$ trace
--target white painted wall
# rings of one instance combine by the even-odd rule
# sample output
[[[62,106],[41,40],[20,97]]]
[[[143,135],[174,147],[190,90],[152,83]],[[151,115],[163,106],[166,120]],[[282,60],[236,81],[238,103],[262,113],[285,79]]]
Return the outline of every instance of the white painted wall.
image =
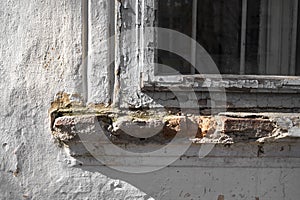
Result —
[[[82,57],[83,52],[82,31],[81,0],[34,0],[28,1],[6,0],[0,2],[0,87],[1,91],[0,100],[0,199],[128,199],[161,199],[196,199],[213,200],[222,194],[228,199],[253,199],[292,200],[298,199],[300,195],[299,185],[300,175],[300,169],[291,167],[295,164],[291,163],[290,167],[247,168],[207,167],[172,167],[148,174],[134,175],[120,173],[104,167],[74,167],[74,159],[70,158],[63,149],[52,141],[49,124],[48,109],[56,93],[63,91],[70,93],[81,93],[84,89],[84,73]],[[93,28],[100,29],[103,37],[110,34],[106,22],[109,5],[108,0],[92,1],[96,4],[91,9],[95,19],[92,24]],[[104,68],[99,75],[104,82],[98,81],[102,89],[98,96],[89,98],[97,101],[107,103],[111,93],[108,76],[109,72],[108,68]],[[132,89],[131,84],[137,89],[135,76],[129,76],[124,81],[123,94]],[[106,59],[101,52],[96,52],[93,56],[93,62],[100,63],[99,67],[104,66],[100,62]],[[134,102],[135,96],[131,96],[130,103]],[[97,46],[97,42],[92,42],[92,47]],[[134,17],[133,13],[127,14]]]
[[[26,1],[6,0],[0,2],[0,50],[1,54],[0,59],[0,114],[0,199],[46,199],[120,199],[140,197],[146,196],[140,189],[121,181],[122,187],[114,194],[114,185],[118,185],[119,181],[111,178],[99,172],[90,172],[79,169],[68,167],[64,151],[52,142],[49,124],[48,110],[55,94],[60,91],[72,92],[82,92],[82,53],[81,32],[82,28],[81,17],[81,0],[64,0],[60,1],[46,0],[36,0]]]

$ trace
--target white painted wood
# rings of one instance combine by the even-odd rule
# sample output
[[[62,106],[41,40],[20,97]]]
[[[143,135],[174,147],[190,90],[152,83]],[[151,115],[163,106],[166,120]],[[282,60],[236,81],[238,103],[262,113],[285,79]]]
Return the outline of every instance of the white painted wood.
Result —
[[[192,15],[192,39],[196,41],[197,39],[197,13],[198,7],[197,0],[193,0]],[[195,65],[197,64],[196,61],[196,53],[197,55],[196,43],[193,43],[192,41],[191,48],[191,62],[192,60],[191,67],[191,74],[195,74]]]
[[[88,42],[88,55],[87,60],[88,64],[87,71],[87,86],[88,90],[87,95],[88,95],[87,102],[90,103],[103,103],[107,104],[111,102],[111,80],[108,78],[112,76],[111,66],[109,61],[113,55],[114,50],[109,47],[109,39],[112,34],[112,29],[110,26],[114,24],[110,19],[111,13],[114,13],[114,8],[111,8],[110,0],[89,0],[88,3]]]
[[[240,54],[240,75],[245,74],[245,65],[246,47],[246,42],[247,24],[247,5],[248,1],[247,0],[243,0],[242,3],[242,12],[241,29],[241,40],[240,49],[241,47]]]

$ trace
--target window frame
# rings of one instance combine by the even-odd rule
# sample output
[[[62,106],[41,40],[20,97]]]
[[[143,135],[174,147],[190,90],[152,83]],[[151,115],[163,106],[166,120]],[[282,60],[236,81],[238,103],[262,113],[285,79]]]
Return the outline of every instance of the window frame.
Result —
[[[145,44],[145,39],[143,38],[144,32],[143,27],[152,27],[156,25],[157,6],[158,0],[139,0],[141,4],[138,18],[141,25],[139,41],[139,45],[142,50],[139,62],[141,73],[141,89],[144,91],[163,91],[168,90],[171,88],[178,90],[194,89],[196,91],[208,91],[208,86],[210,91],[224,89],[235,92],[251,92],[274,93],[296,93],[300,92],[300,76],[272,75],[246,75],[242,74],[236,75],[222,74],[220,80],[220,75],[209,74],[177,75],[155,75],[155,66],[148,63],[155,63],[155,57],[153,49],[155,48],[155,32],[151,33],[153,38],[146,38],[149,44]],[[293,20],[293,23],[291,31],[293,35],[291,36],[295,39],[297,32],[297,21]],[[292,14],[294,18],[292,19],[298,18],[298,12],[296,15],[294,10],[298,11],[299,10],[294,8]],[[264,0],[269,4],[273,1],[271,0]],[[270,43],[270,40],[266,40],[266,43]],[[292,57],[296,58],[295,52]],[[267,57],[263,62],[267,62]],[[293,0],[293,2],[298,2],[297,0]],[[146,46],[150,48],[143,49]],[[292,41],[290,45],[294,45]],[[150,62],[146,62],[146,60],[150,60]],[[289,48],[295,48],[294,46]]]

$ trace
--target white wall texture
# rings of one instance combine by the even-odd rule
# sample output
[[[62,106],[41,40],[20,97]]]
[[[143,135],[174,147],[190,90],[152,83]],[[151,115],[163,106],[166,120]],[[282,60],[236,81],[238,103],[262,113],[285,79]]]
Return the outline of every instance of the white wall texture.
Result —
[[[72,93],[82,91],[82,70],[81,65],[82,59],[81,26],[81,0],[71,0],[55,1],[49,0],[27,1],[1,1],[0,12],[1,41],[0,72],[1,103],[0,172],[0,199],[110,199],[141,198],[147,195],[139,189],[125,182],[113,179],[99,172],[90,172],[68,167],[64,159],[64,152],[52,142],[49,124],[48,110],[55,94],[59,91],[66,91]],[[113,192],[118,184],[123,185]]]
[[[53,141],[49,124],[48,108],[56,93],[63,91],[70,93],[82,93],[85,87],[83,83],[85,74],[82,56],[83,52],[82,31],[82,5],[80,0],[18,0],[2,0],[0,4],[0,92],[0,195],[0,199],[133,199],[201,199],[205,200],[222,199],[222,195],[227,199],[251,199],[294,200],[299,199],[300,193],[299,187],[300,173],[298,159],[290,160],[288,164],[275,159],[268,164],[255,167],[255,163],[245,167],[227,167],[226,162],[229,158],[223,158],[224,166],[218,162],[211,161],[211,166],[205,166],[197,165],[198,160],[190,160],[186,166],[172,166],[152,173],[135,175],[118,172],[102,166],[75,167],[73,159]],[[102,36],[110,34],[106,19],[110,17],[108,0],[91,1],[96,3],[92,11],[91,27],[100,30]],[[104,69],[99,73],[101,77],[99,95],[88,97],[94,101],[106,103],[110,102],[112,90],[107,76],[113,76],[105,64]],[[105,62],[106,54],[100,51],[93,54],[92,61],[98,63]],[[123,92],[131,90],[130,85],[137,84],[133,77],[128,76],[124,81],[125,88]],[[91,35],[92,48],[97,45],[92,38],[96,35]],[[295,151],[293,155],[298,156],[299,151]],[[244,151],[240,146],[237,150]]]

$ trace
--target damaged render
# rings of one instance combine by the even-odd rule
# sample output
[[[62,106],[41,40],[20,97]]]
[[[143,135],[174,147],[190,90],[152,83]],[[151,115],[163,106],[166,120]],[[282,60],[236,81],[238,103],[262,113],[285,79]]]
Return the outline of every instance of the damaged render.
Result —
[[[226,112],[215,115],[203,116],[199,116],[180,113],[175,114],[164,110],[121,110],[99,105],[90,105],[85,107],[79,99],[77,95],[71,95],[64,93],[60,93],[52,104],[51,108],[49,112],[51,119],[51,127],[54,138],[62,144],[68,145],[76,136],[76,124],[84,123],[88,119],[95,119],[102,124],[106,131],[108,137],[117,143],[130,143],[135,142],[139,144],[141,140],[133,138],[143,138],[154,143],[166,143],[180,132],[181,136],[187,140],[191,140],[195,144],[203,144],[207,143],[222,144],[226,145],[236,143],[255,143],[262,144],[270,142],[275,142],[286,141],[292,138],[300,138],[300,119],[298,115],[293,113],[236,113]],[[154,136],[153,133],[159,133]]]

